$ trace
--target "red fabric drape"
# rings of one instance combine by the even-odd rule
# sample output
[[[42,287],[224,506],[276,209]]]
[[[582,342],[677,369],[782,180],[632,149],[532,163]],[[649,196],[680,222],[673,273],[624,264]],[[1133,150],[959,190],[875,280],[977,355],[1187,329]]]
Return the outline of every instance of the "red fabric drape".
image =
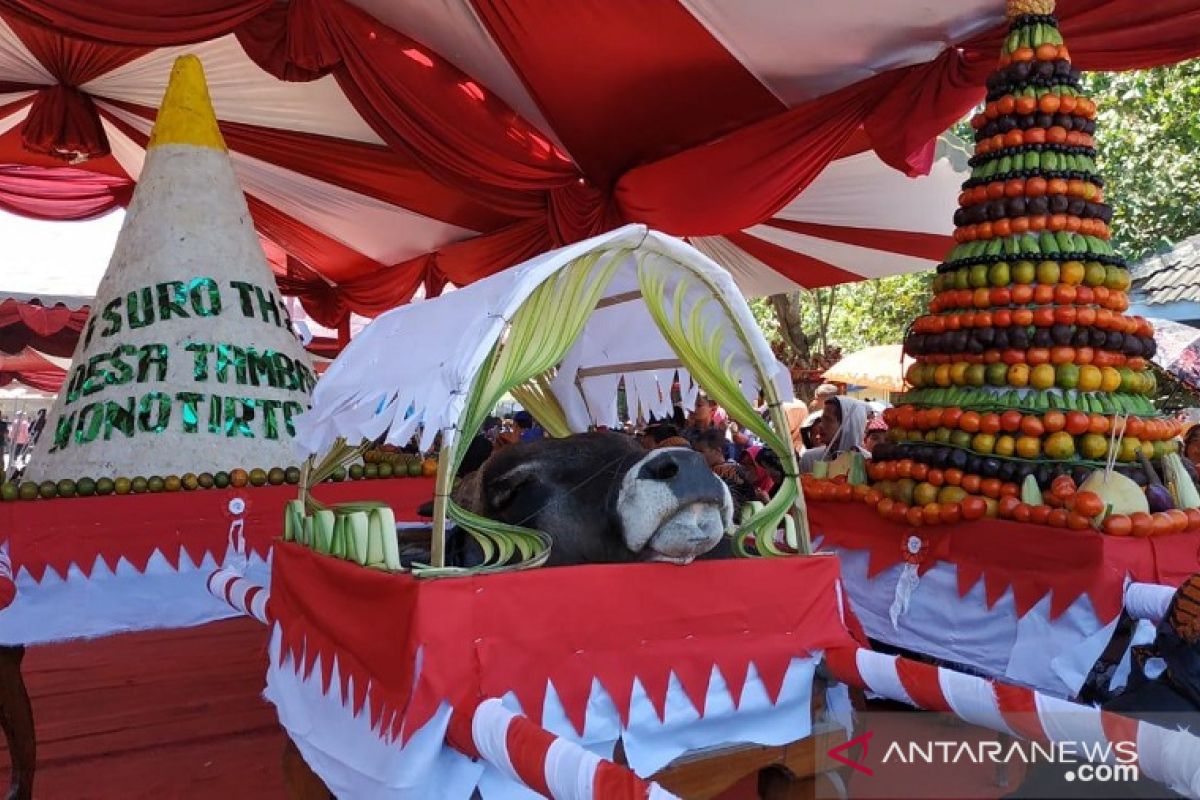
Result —
[[[354,280],[332,286],[311,270],[294,259],[289,259],[289,274],[277,277],[277,283],[284,294],[297,297],[310,317],[327,328],[338,328],[352,312],[371,317],[409,301],[433,268],[434,254],[427,254],[411,261],[378,270]]]
[[[626,220],[643,222],[663,232],[684,236],[720,235],[752,226],[771,217],[817,177],[861,124],[864,111],[895,82],[891,72],[825,96],[748,127],[726,137],[627,172],[617,183],[616,200]]]
[[[60,304],[48,308],[38,303],[24,302],[13,298],[9,298],[0,303],[0,329],[15,325],[21,325],[38,336],[51,336],[65,329],[72,330],[77,333],[81,331],[89,312],[87,307],[72,309]]]
[[[124,47],[98,43],[63,34],[15,14],[9,14],[6,21],[29,51],[55,79],[57,83],[39,90],[33,101],[28,117],[22,126],[22,138],[26,149],[68,161],[103,157],[111,151],[92,98],[76,88],[148,52],[147,48]]]
[[[38,91],[33,100],[29,114],[21,129],[22,142],[27,150],[61,159],[73,163],[110,154],[110,146],[93,101],[90,96],[71,86],[56,84]]]
[[[932,260],[940,260],[954,245],[953,236],[909,231],[863,228],[794,221],[776,218],[763,224],[767,226],[841,243]]]
[[[784,111],[786,107],[680,0],[638,0],[635,6],[614,2],[548,2],[544,0],[471,0],[471,5],[506,58],[512,64],[561,140],[594,185],[608,189],[625,171],[638,164],[649,163]]]
[[[209,39],[235,30],[248,54],[267,71],[285,80],[306,80],[332,73],[355,108],[392,148],[418,169],[500,218],[527,220],[444,250],[417,268],[462,284],[541,251],[632,220],[684,236],[728,234],[769,219],[843,150],[862,127],[883,160],[912,175],[929,169],[933,138],[982,97],[982,82],[998,51],[1000,25],[929,63],[892,71],[747,126],[744,122],[763,112],[751,102],[733,132],[707,131],[701,135],[719,138],[624,172],[611,193],[604,174],[580,185],[576,169],[490,92],[414,41],[388,28],[345,0],[293,0],[285,6],[266,0],[117,0],[99,5],[87,0],[0,0],[0,10],[24,14],[76,35],[131,46],[157,46]],[[1121,69],[1165,63],[1200,54],[1200,4],[1195,0],[1061,0],[1059,11],[1065,34],[1079,67]],[[513,5],[505,10],[486,3],[485,23],[516,66],[546,58],[549,45],[532,43],[522,52],[522,36],[535,36],[542,26],[524,23],[537,4]],[[75,209],[55,213],[52,200],[15,194],[0,174],[0,205],[55,218],[77,218],[114,205],[112,186],[66,192]],[[293,251],[331,277],[330,256],[347,259],[334,243],[293,232],[309,252]],[[647,158],[671,149],[671,143],[641,138]],[[723,66],[720,86],[735,85],[731,64]],[[601,146],[595,160],[611,165],[616,157]],[[694,36],[685,19],[672,17],[681,35]],[[587,82],[597,97],[606,96],[600,82]],[[574,117],[573,131],[587,126]],[[90,193],[90,205],[76,196]]]
[[[30,348],[58,357],[70,357],[73,353],[75,344],[86,322],[89,312],[89,308],[71,309],[58,305],[48,308],[36,303],[29,303],[9,298],[0,303],[0,354],[16,354]]]
[[[536,155],[508,132],[527,133],[531,128],[501,102],[447,62],[343,0],[293,0],[285,8],[277,8],[255,21],[252,36],[239,29],[239,39],[248,55],[266,71],[283,79],[298,77],[288,66],[297,67],[308,79],[330,70],[357,111],[390,146],[408,155],[429,174],[509,217],[544,214],[546,190],[567,184],[578,177],[574,167],[548,150]],[[404,51],[424,53],[425,60],[414,59]],[[281,51],[279,41],[287,42],[286,52]],[[274,25],[274,37],[268,31],[268,25]]]
[[[220,129],[230,149],[358,193],[376,198],[426,216],[477,231],[488,231],[508,224],[512,219],[468,198],[432,178],[404,155],[383,146],[308,133],[221,120]],[[152,122],[156,113],[154,109],[122,101],[107,100],[108,104],[124,109]],[[106,119],[139,142],[146,139],[113,114],[101,112]]]
[[[274,5],[276,0],[103,0],[0,0],[0,10],[23,14],[59,31],[115,44],[157,47],[187,44],[208,40],[225,34]]]
[[[901,70],[896,86],[871,109],[864,123],[877,153],[886,163],[910,175],[926,174],[932,162],[932,140],[962,117],[983,98],[985,78],[995,66],[1004,32],[1001,26],[965,41],[959,48],[946,50],[934,61]],[[1200,56],[1200,6],[1193,0],[1164,0],[1151,3],[1140,0],[1059,0],[1056,13],[1076,67],[1086,70],[1123,70],[1148,68]]]
[[[9,165],[0,165],[0,209],[37,219],[64,221],[75,221],[93,218],[104,214],[119,206],[127,205],[132,194],[133,181],[68,167],[54,168]]]
[[[14,381],[22,383],[40,391],[54,393],[59,391],[64,381],[66,373],[60,370],[44,370],[46,371],[23,372],[14,372],[0,371],[0,388]]]

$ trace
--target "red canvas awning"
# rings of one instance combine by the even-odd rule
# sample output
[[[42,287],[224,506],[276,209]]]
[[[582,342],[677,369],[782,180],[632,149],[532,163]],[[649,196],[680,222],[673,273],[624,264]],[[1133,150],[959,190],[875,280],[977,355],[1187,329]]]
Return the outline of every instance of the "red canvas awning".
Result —
[[[730,268],[751,292],[826,284],[931,266],[947,246],[951,214],[894,193],[932,166],[934,138],[979,101],[1002,36],[1003,0],[932,4],[909,0],[804,5],[772,0],[746,5],[703,0],[646,0],[635,5],[544,0],[289,0],[0,0],[0,208],[43,219],[86,219],[126,203],[141,168],[147,134],[173,58],[185,50],[200,55],[256,225],[274,247],[283,290],[300,297],[315,319],[333,327],[351,310],[370,316],[409,299],[421,285],[432,296],[448,281],[462,285],[551,248],[633,221],[688,238]],[[1126,69],[1172,62],[1200,54],[1200,0],[1062,0],[1059,13],[1077,65],[1085,69]],[[896,186],[860,185],[894,166]],[[857,190],[823,179],[841,169]]]

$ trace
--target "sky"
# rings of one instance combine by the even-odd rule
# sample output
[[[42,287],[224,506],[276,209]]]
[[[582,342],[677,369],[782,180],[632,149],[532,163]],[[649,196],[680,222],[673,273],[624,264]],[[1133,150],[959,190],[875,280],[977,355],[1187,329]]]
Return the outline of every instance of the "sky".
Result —
[[[0,212],[0,293],[63,295],[92,295],[105,271],[124,217],[124,210],[117,210],[103,217],[83,222],[62,222],[40,221]]]

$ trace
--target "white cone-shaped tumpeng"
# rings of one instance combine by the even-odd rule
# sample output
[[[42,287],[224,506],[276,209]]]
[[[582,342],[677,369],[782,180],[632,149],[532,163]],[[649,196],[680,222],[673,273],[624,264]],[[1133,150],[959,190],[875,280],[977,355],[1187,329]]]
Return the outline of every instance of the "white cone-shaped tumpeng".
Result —
[[[190,55],[177,59],[148,145],[146,161],[111,260],[74,355],[72,366],[26,472],[30,480],[173,475],[293,464],[291,418],[307,407],[314,378],[310,360],[293,332],[278,288],[266,261],[214,115],[200,60]]]

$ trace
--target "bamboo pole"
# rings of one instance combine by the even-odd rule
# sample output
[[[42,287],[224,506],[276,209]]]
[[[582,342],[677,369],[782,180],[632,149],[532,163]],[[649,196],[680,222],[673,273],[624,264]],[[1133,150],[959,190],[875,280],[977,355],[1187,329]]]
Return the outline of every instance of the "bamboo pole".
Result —
[[[455,432],[452,428],[442,429],[442,446],[439,453],[435,485],[434,512],[430,555],[433,567],[440,569],[445,567],[446,534],[447,504],[453,480],[452,466],[458,441],[449,437]]]

